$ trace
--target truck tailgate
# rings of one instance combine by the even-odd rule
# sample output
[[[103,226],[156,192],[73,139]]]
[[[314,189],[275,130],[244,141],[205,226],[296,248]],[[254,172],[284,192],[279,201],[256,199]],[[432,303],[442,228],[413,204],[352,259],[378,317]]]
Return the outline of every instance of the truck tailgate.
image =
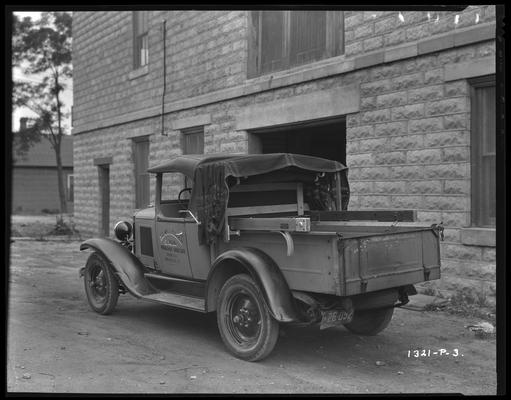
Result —
[[[371,233],[367,226],[364,233],[350,231],[340,232],[338,245],[340,262],[341,266],[340,271],[341,295],[352,295],[436,279],[440,278],[440,251],[438,233],[434,228],[407,228],[388,232],[380,231]]]

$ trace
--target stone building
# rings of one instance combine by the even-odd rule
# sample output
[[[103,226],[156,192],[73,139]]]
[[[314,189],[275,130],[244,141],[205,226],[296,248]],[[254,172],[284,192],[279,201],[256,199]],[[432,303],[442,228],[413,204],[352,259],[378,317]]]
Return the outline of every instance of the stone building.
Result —
[[[444,223],[446,230],[442,249],[444,278],[435,286],[440,289],[467,288],[476,294],[495,295],[495,6],[470,6],[460,12],[396,11],[174,11],[74,12],[73,17],[74,106],[73,113],[75,196],[75,221],[82,235],[109,235],[116,220],[131,217],[134,210],[150,203],[155,186],[145,169],[182,153],[243,152],[293,152],[333,158],[347,164],[352,192],[349,209],[416,209],[419,223]]]

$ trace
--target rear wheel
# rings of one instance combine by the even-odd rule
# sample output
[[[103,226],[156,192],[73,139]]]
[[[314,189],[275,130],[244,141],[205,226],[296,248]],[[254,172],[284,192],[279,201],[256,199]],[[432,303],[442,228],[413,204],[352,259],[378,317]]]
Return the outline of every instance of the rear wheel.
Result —
[[[267,308],[260,290],[251,277],[245,274],[240,274],[232,277],[226,281],[219,294],[217,314],[217,323],[223,342],[232,354],[241,359],[248,361],[256,361],[267,357],[273,349],[278,339],[279,323],[272,317]]]
[[[84,285],[90,307],[96,312],[103,315],[110,314],[114,309],[117,303],[119,294],[119,284],[117,279],[107,261],[99,253],[95,252],[90,255],[87,261],[84,273]]]
[[[382,331],[387,327],[391,320],[393,315],[394,307],[390,307],[386,308],[372,309],[369,310],[355,311],[352,321],[343,325],[347,328],[347,329],[354,333],[362,335],[375,335]]]

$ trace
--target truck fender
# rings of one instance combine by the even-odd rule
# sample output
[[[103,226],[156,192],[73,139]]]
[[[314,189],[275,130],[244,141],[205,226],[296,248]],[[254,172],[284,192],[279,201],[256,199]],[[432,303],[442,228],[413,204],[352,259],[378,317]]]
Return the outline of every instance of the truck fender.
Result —
[[[274,261],[265,253],[255,248],[244,247],[235,249],[228,250],[217,257],[212,266],[207,280],[206,289],[206,311],[213,311],[217,309],[217,297],[225,281],[234,275],[240,273],[248,273],[260,288],[269,311],[274,318],[281,322],[286,322],[301,321],[300,315],[296,308],[292,294],[282,273]]]
[[[93,249],[101,254],[108,261],[123,284],[130,293],[136,297],[139,297],[158,292],[144,276],[144,266],[133,253],[119,243],[113,240],[105,238],[95,238],[84,241],[80,246],[81,251],[89,248]]]

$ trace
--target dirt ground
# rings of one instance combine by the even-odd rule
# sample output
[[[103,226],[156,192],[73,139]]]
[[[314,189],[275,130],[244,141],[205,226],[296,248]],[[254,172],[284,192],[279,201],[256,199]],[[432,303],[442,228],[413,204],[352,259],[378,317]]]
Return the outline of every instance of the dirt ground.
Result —
[[[272,354],[262,362],[250,363],[236,359],[225,350],[217,329],[214,315],[207,315],[144,302],[127,295],[121,296],[116,311],[111,316],[101,316],[89,310],[78,269],[85,264],[88,253],[79,251],[79,242],[15,240],[11,245],[9,285],[7,367],[7,392],[98,393],[428,393],[496,394],[496,338],[480,339],[464,327],[479,321],[438,311],[420,312],[397,308],[390,326],[376,337],[364,337],[352,334],[342,327],[323,330],[315,327],[302,328],[286,327]],[[430,350],[430,355],[414,357],[414,350]],[[443,349],[450,354],[433,355]]]

